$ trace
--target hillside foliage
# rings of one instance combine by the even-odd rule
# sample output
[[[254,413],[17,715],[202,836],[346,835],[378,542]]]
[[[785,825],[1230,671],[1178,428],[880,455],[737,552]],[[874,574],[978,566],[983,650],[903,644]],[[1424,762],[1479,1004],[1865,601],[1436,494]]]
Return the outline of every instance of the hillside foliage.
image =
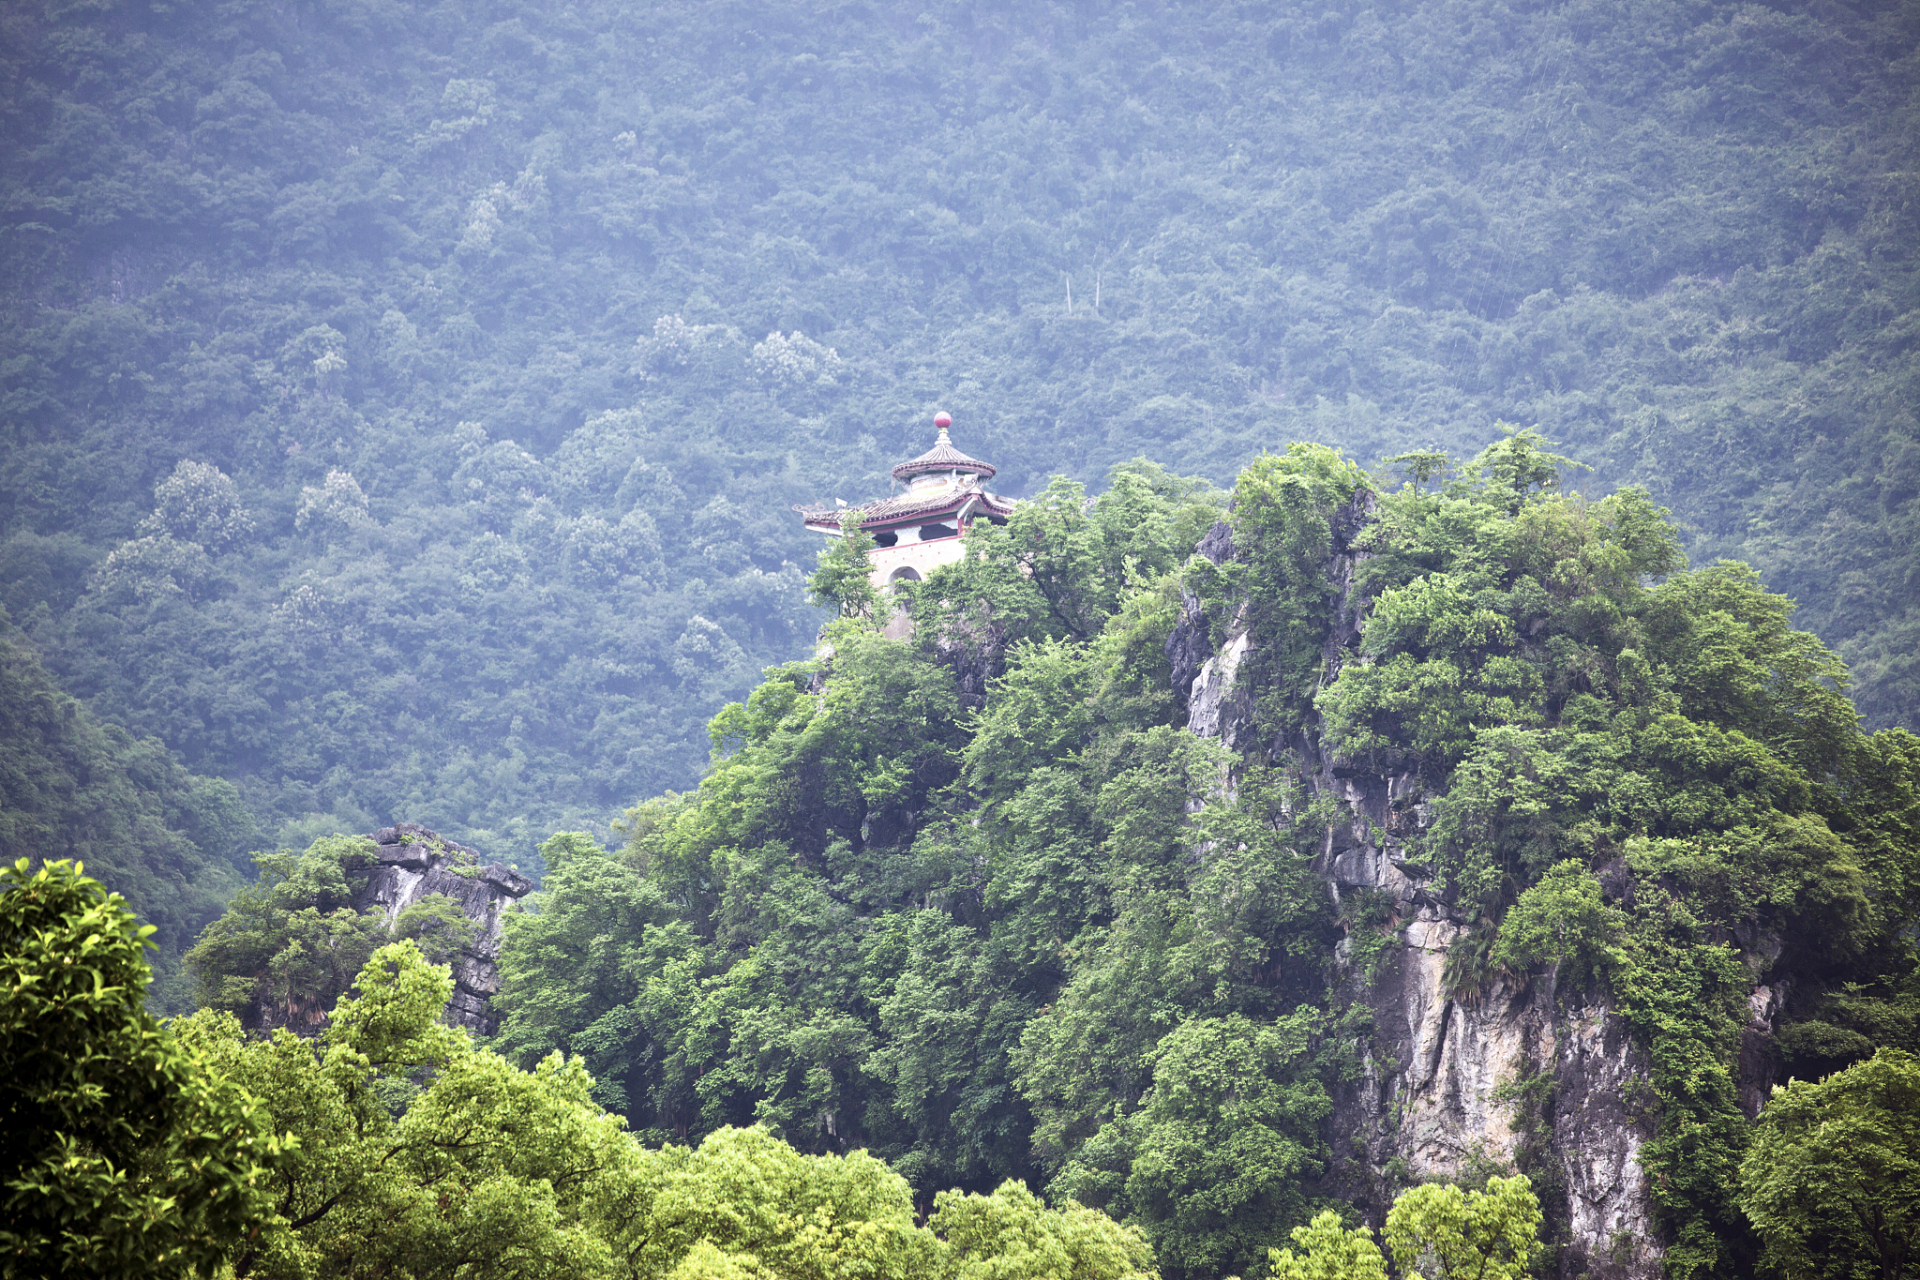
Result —
[[[1381,488],[1329,449],[1302,447],[1254,461],[1233,491],[1230,559],[1109,576],[1104,564],[1152,565],[1174,530],[1220,512],[1214,494],[1139,467],[1090,504],[1060,485],[912,590],[913,640],[842,621],[814,661],[787,665],[713,720],[714,761],[699,788],[630,809],[621,852],[574,833],[549,840],[543,892],[507,921],[499,1049],[525,1063],[558,1049],[585,1055],[601,1099],[658,1141],[689,1140],[728,1125],[765,1124],[805,1151],[874,1150],[919,1191],[1027,1178],[1142,1227],[1169,1277],[1246,1275],[1316,1213],[1338,1155],[1322,1122],[1371,1031],[1346,992],[1397,945],[1394,924],[1358,893],[1333,906],[1310,860],[1336,810],[1315,784],[1313,741],[1345,767],[1409,773],[1417,784],[1395,804],[1430,808],[1418,856],[1467,934],[1448,951],[1447,986],[1462,1001],[1554,971],[1559,991],[1606,995],[1649,1056],[1655,1135],[1641,1151],[1676,1276],[1739,1275],[1759,1248],[1734,1197],[1751,1127],[1736,1102],[1740,1042],[1756,980],[1792,993],[1771,1051],[1803,1078],[1914,1041],[1920,970],[1908,924],[1920,905],[1920,742],[1902,730],[1860,731],[1840,660],[1787,622],[1788,604],[1737,563],[1686,569],[1672,523],[1640,490],[1596,500],[1565,491],[1537,436],[1521,431],[1424,483]],[[1257,738],[1240,753],[1187,731],[1165,648],[1180,612],[1200,603],[1242,620],[1262,657],[1242,669]],[[1336,535],[1362,549],[1349,602],[1328,585]],[[1344,608],[1365,618],[1352,648],[1324,649]],[[991,671],[983,700],[964,692],[981,669]]]
[[[257,832],[237,790],[224,780],[193,776],[155,739],[136,740],[120,726],[100,722],[86,707],[60,690],[29,643],[0,616],[0,866],[19,861],[79,861],[112,886],[154,931],[156,975],[148,996],[158,1010],[178,1012],[192,1008],[195,998],[180,968],[181,956],[205,926],[221,914],[243,882],[243,849]]]
[[[885,465],[919,450],[930,409],[952,408],[964,447],[1000,463],[1007,493],[1037,495],[1054,472],[1088,483],[1138,453],[1223,484],[1264,448],[1322,439],[1365,463],[1418,446],[1471,456],[1500,419],[1539,425],[1606,490],[1634,481],[1678,514],[1693,559],[1745,558],[1849,664],[1870,726],[1920,716],[1916,571],[1915,18],[1911,5],[1454,1],[1366,7],[1149,3],[866,5],[296,3],[12,5],[1,16],[0,597],[67,687],[98,714],[238,787],[273,844],[409,817],[517,857],[555,828],[593,829],[636,797],[693,784],[712,712],[803,646],[818,622],[799,581],[813,554],[789,503],[883,492]]]

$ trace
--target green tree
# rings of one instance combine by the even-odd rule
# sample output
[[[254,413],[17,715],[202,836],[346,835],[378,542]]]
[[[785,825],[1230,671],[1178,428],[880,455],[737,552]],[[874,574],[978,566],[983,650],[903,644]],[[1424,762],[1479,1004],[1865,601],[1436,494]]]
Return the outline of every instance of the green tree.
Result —
[[[437,1021],[452,986],[447,970],[428,965],[412,942],[396,942],[378,949],[356,977],[357,995],[340,1000],[317,1044],[281,1028],[268,1040],[248,1039],[232,1015],[206,1010],[180,1023],[179,1034],[221,1074],[257,1099],[274,1126],[298,1139],[298,1151],[278,1165],[270,1182],[272,1214],[234,1263],[239,1277],[330,1275],[611,1276],[633,1242],[623,1233],[643,1181],[643,1156],[617,1121],[591,1102],[589,1078],[579,1064],[552,1057],[524,1073]]]
[[[254,854],[259,879],[237,892],[224,914],[208,926],[186,956],[187,969],[195,976],[202,1006],[243,1013],[251,1019],[308,1030],[318,1027],[388,932],[379,910],[353,911],[348,872],[371,865],[377,855],[371,839],[338,835],[318,838],[304,851]],[[451,920],[430,929],[428,920],[416,913],[409,926],[432,932],[459,931]]]
[[[1738,1202],[1766,1244],[1765,1262],[1783,1276],[1813,1278],[1875,1276],[1888,1280],[1912,1275],[1920,1264],[1920,1057],[1897,1049],[1881,1048],[1873,1057],[1817,1082],[1796,1080],[1776,1088],[1758,1120],[1753,1143],[1740,1167]]]
[[[1328,1209],[1318,1214],[1305,1226],[1295,1227],[1291,1233],[1292,1244],[1304,1252],[1296,1256],[1292,1249],[1273,1248],[1269,1253],[1271,1280],[1386,1280],[1385,1260],[1368,1227],[1344,1228],[1340,1213]]]
[[[430,963],[445,964],[459,958],[479,935],[480,924],[467,915],[459,903],[442,893],[425,894],[400,912],[393,925],[392,933],[395,938],[415,942]]]
[[[1519,974],[1544,961],[1563,965],[1566,978],[1575,983],[1591,983],[1606,977],[1618,963],[1618,951],[1624,926],[1623,912],[1604,903],[1600,883],[1583,864],[1570,860],[1552,866],[1538,882],[1524,890],[1501,924],[1490,958],[1493,964]]]
[[[0,870],[0,1276],[184,1276],[214,1272],[268,1215],[267,1179],[291,1153],[278,1141],[263,1110],[186,1039],[155,1022],[142,1008],[149,972],[142,952],[154,927],[140,926],[119,895],[109,895],[76,864],[59,859],[36,868],[23,858]]]
[[[695,954],[697,940],[655,883],[604,851],[585,833],[559,833],[539,847],[548,872],[530,909],[515,909],[505,915],[500,964],[503,984],[492,1005],[502,1020],[494,1048],[525,1067],[558,1050],[581,1056],[594,1076],[594,1097],[609,1109],[628,1115],[638,1125],[658,1120],[649,1092],[659,1085],[653,1033],[664,1029],[647,1018],[651,1008],[642,997],[649,981]]]
[[[1543,1216],[1527,1176],[1491,1177],[1484,1190],[1464,1191],[1455,1184],[1432,1183],[1410,1188],[1398,1195],[1388,1214],[1384,1237],[1396,1266],[1407,1280],[1523,1280],[1540,1248],[1538,1236]]]
[[[1152,1249],[1139,1230],[1114,1223],[1108,1216],[1071,1202],[1051,1210],[1022,1183],[1010,1180],[988,1196],[950,1191],[938,1194],[926,1227],[943,1242],[946,1273],[954,1280],[1040,1280],[1066,1276],[1074,1280],[1157,1280]]]
[[[1055,1192],[1109,1207],[1142,1227],[1163,1265],[1175,1276],[1209,1276],[1252,1268],[1289,1223],[1305,1217],[1304,1184],[1323,1167],[1318,1127],[1332,1106],[1323,1086],[1312,1072],[1306,1053],[1319,1018],[1310,1011],[1266,1026],[1240,1016],[1189,1019],[1163,1037],[1153,1053],[1151,1087],[1135,1111],[1107,1123],[1069,1162],[1053,1183]]]
[[[877,544],[863,526],[858,512],[850,511],[841,518],[841,535],[818,553],[818,566],[807,582],[810,599],[820,606],[834,609],[840,618],[871,622],[879,614],[882,604],[881,592],[872,585],[872,563],[868,554]]]

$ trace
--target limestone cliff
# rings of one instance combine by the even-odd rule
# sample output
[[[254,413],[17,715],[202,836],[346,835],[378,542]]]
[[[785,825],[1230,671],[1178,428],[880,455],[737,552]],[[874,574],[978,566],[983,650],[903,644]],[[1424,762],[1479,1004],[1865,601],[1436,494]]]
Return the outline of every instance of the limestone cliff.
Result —
[[[443,838],[419,824],[403,823],[370,834],[378,848],[378,862],[360,872],[352,903],[355,910],[381,909],[390,928],[405,908],[431,894],[445,894],[478,927],[474,939],[450,962],[456,987],[447,1007],[449,1022],[489,1036],[496,1028],[489,1001],[499,988],[498,962],[503,912],[510,903],[532,891],[533,881],[496,861],[482,864],[478,851]]]
[[[1649,1277],[1659,1275],[1662,1251],[1638,1151],[1653,1133],[1646,1059],[1606,1004],[1558,992],[1551,972],[1520,988],[1500,980],[1474,993],[1452,993],[1442,978],[1448,951],[1469,934],[1470,922],[1434,890],[1416,855],[1431,809],[1422,779],[1410,770],[1329,756],[1322,748],[1315,718],[1290,742],[1257,742],[1252,692],[1238,676],[1256,645],[1240,608],[1216,648],[1200,601],[1190,596],[1167,650],[1192,731],[1243,752],[1256,749],[1298,765],[1309,793],[1336,797],[1340,811],[1314,864],[1332,898],[1368,892],[1396,930],[1388,948],[1367,960],[1356,959],[1350,938],[1336,952],[1348,1005],[1366,1012],[1355,1047],[1360,1071],[1337,1087],[1330,1136],[1334,1159],[1326,1192],[1363,1205],[1377,1226],[1397,1188],[1426,1177],[1461,1178],[1494,1164],[1520,1168],[1533,1176],[1558,1244],[1563,1277]],[[1373,497],[1364,493],[1336,517],[1328,575],[1337,592],[1321,666],[1325,681],[1356,656],[1361,624],[1352,577],[1362,558],[1355,541],[1372,517]],[[1200,546],[1217,565],[1234,556],[1232,535],[1223,523]]]
[[[499,986],[498,965],[503,913],[509,904],[532,891],[534,882],[498,862],[483,863],[479,851],[446,839],[419,824],[401,823],[366,835],[376,846],[376,859],[364,866],[345,868],[351,892],[349,905],[355,913],[380,912],[390,932],[404,910],[431,894],[440,894],[452,901],[474,926],[472,939],[448,960],[456,986],[447,1006],[447,1022],[490,1036],[498,1026],[489,1003]],[[304,1036],[317,1035],[328,1023],[328,1002],[297,998],[278,1003],[259,995],[240,1012],[243,1026],[251,1033],[262,1036],[284,1027]]]

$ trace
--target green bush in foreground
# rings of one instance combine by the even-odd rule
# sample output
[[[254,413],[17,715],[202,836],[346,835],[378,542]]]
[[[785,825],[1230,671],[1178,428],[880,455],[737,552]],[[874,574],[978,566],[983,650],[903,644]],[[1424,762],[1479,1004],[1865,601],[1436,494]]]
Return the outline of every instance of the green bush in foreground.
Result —
[[[1438,1183],[1415,1186],[1399,1194],[1389,1212],[1384,1236],[1402,1280],[1522,1280],[1539,1251],[1540,1207],[1527,1176],[1491,1177],[1485,1190],[1464,1191],[1457,1185]],[[1304,1251],[1297,1257],[1291,1248],[1270,1251],[1273,1280],[1386,1280],[1385,1258],[1368,1228],[1343,1229],[1338,1213],[1328,1210],[1292,1232],[1292,1241]]]
[[[150,973],[143,953],[154,928],[140,925],[119,895],[109,895],[73,861],[54,861],[35,869],[24,859],[0,870],[0,1276],[175,1276],[216,1267],[264,1214],[263,1184],[281,1151],[261,1127],[257,1104],[143,1011]]]
[[[556,1052],[525,1072],[438,1021],[452,978],[407,939],[376,949],[316,1040],[280,1030],[270,1039],[247,1039],[232,1013],[210,1009],[163,1026],[144,1013],[146,928],[70,861],[32,869],[23,859],[0,876],[0,1276],[467,1277],[754,1277],[805,1280],[815,1277],[1140,1280],[1153,1276],[1151,1250],[1139,1233],[1077,1204],[1054,1211],[1015,1181],[989,1195],[942,1193],[920,1226],[906,1180],[861,1150],[845,1156],[805,1156],[763,1129],[722,1128],[696,1148],[646,1149],[595,1101],[584,1065]]]
[[[579,1060],[555,1053],[525,1072],[436,1021],[452,979],[405,940],[376,950],[316,1043],[281,1029],[271,1040],[248,1040],[231,1014],[205,1011],[183,1022],[180,1036],[261,1101],[275,1124],[299,1139],[298,1151],[274,1172],[275,1206],[265,1229],[236,1262],[237,1275],[258,1277],[438,1275],[539,1277],[742,1276],[764,1277],[1049,1276],[1128,1279],[1151,1275],[1151,1252],[1136,1233],[1078,1205],[1052,1211],[1015,1182],[988,1196],[943,1194],[926,1226],[917,1226],[908,1184],[879,1160],[857,1150],[844,1157],[804,1155],[762,1129],[722,1128],[696,1148],[645,1149],[592,1098],[592,1082]]]

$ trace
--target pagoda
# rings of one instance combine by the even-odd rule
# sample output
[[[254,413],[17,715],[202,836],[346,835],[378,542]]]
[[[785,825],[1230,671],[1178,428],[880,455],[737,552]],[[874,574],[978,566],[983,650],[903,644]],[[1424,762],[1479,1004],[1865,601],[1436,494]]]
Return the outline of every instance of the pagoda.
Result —
[[[943,411],[934,417],[938,440],[928,452],[892,467],[893,479],[907,486],[903,492],[855,506],[795,506],[808,529],[829,536],[842,536],[842,518],[852,513],[877,545],[869,551],[874,585],[884,591],[901,580],[923,580],[936,566],[960,560],[964,554],[963,539],[972,522],[983,519],[1004,525],[1016,502],[985,491],[983,484],[997,473],[994,465],[962,454],[949,440],[950,416]]]

